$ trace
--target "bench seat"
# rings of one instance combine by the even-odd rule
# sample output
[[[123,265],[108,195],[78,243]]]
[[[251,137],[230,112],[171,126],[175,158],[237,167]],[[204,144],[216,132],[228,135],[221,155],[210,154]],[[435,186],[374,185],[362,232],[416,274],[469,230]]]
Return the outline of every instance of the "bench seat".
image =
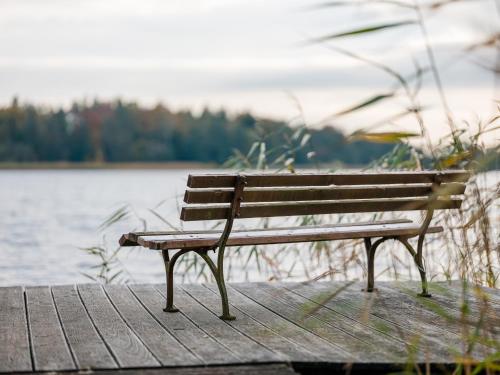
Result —
[[[189,174],[180,217],[182,221],[202,221],[225,220],[224,229],[150,232],[133,232],[122,235],[119,242],[121,246],[140,246],[161,252],[166,271],[167,291],[165,312],[178,312],[173,302],[174,284],[173,270],[177,260],[187,252],[194,252],[205,261],[217,283],[222,303],[222,320],[236,319],[229,313],[229,303],[224,278],[224,251],[227,246],[248,246],[356,239],[363,240],[367,258],[367,292],[374,292],[374,273],[375,253],[378,247],[387,240],[396,240],[411,254],[421,278],[422,291],[418,296],[429,297],[423,251],[425,234],[443,232],[442,226],[431,226],[434,210],[460,209],[470,173],[466,171],[416,171],[388,172],[379,171],[372,173],[249,173]],[[425,217],[419,223],[406,219],[386,220],[358,221],[350,223],[252,229],[232,229],[236,220],[250,219],[261,226],[272,226],[263,218],[348,214],[354,214],[425,211]],[[410,242],[411,237],[418,237],[415,248]],[[216,252],[216,262],[212,259],[209,250]]]
[[[310,242],[332,240],[399,236],[413,237],[418,235],[421,225],[406,219],[392,220],[378,221],[344,224],[312,226],[298,226],[294,227],[251,230],[232,230],[225,246],[238,246]],[[194,231],[172,232],[134,232],[123,235],[120,240],[121,246],[141,246],[156,250],[208,248],[216,244],[221,235],[222,231]],[[432,226],[427,229],[427,233],[443,232],[443,228],[439,226]]]

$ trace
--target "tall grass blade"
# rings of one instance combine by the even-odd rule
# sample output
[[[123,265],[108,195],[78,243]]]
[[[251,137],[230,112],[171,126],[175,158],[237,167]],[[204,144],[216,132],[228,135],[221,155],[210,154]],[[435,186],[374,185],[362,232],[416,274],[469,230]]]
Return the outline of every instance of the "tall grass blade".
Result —
[[[310,43],[316,43],[328,41],[334,39],[363,34],[375,32],[387,29],[416,24],[416,21],[410,20],[403,21],[397,22],[378,25],[370,26],[338,33],[331,34],[310,40]]]
[[[384,4],[393,5],[412,9],[415,7],[412,5],[401,1],[393,0],[364,0],[352,1],[354,0],[348,1],[350,0],[344,1],[341,0],[337,1],[332,1],[321,3],[307,8],[311,10],[320,9],[334,7],[344,6],[363,5],[368,5],[376,3],[380,4]]]
[[[418,137],[421,135],[417,133],[407,132],[386,132],[368,133],[363,131],[359,131],[352,134],[349,138],[350,141],[356,141],[360,140],[378,143],[398,143],[407,138],[414,137]]]
[[[118,209],[114,212],[100,225],[98,229],[102,232],[104,230],[128,216],[130,212],[130,208],[128,204],[126,204]]]
[[[174,230],[181,231],[181,229],[177,226],[174,225],[167,220],[153,209],[148,209],[151,213],[161,221]]]
[[[365,100],[360,103],[343,110],[338,112],[334,114],[334,117],[339,117],[359,110],[364,108],[378,103],[386,99],[388,99],[394,97],[395,93],[391,91],[391,93],[375,95]]]

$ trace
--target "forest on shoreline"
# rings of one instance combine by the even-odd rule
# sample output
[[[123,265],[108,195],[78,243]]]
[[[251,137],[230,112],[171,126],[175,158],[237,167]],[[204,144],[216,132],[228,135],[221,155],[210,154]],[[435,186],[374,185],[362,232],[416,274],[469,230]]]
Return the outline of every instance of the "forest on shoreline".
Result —
[[[62,108],[50,109],[27,104],[20,105],[15,98],[10,105],[0,108],[0,163],[66,162],[71,163],[113,163],[194,162],[222,164],[237,150],[246,153],[257,141],[265,141],[268,147],[279,150],[287,140],[293,137],[294,127],[284,122],[263,118],[257,118],[248,113],[231,116],[224,111],[211,111],[207,109],[197,116],[190,111],[172,111],[160,103],[152,108],[144,108],[133,102],[123,102],[119,100],[111,102],[75,103],[67,110]],[[359,141],[349,142],[342,132],[329,125],[319,129],[308,129],[310,136],[308,146],[297,150],[295,159],[298,164],[310,164],[309,152],[314,151],[315,161],[321,163],[339,162],[346,165],[364,165],[390,151],[394,145]]]
[[[394,150],[394,143],[377,143],[351,139],[333,126],[307,129],[308,138],[305,145],[293,146],[302,140],[294,139],[298,128],[283,121],[256,117],[249,113],[230,115],[223,110],[218,111],[204,110],[198,116],[189,110],[173,111],[160,103],[152,108],[142,107],[135,102],[111,101],[75,102],[69,109],[44,107],[27,104],[20,105],[15,97],[9,106],[0,107],[0,164],[7,168],[25,165],[30,168],[56,166],[62,167],[80,165],[92,168],[122,164],[125,169],[134,165],[145,167],[149,164],[170,165],[194,164],[211,166],[222,165],[235,154],[245,154],[257,143],[265,143],[268,150],[274,150],[276,155],[281,155],[286,148],[289,155],[292,149],[294,164],[299,165],[323,165],[339,164],[347,166],[364,166]],[[498,155],[494,155],[486,169],[498,169]]]

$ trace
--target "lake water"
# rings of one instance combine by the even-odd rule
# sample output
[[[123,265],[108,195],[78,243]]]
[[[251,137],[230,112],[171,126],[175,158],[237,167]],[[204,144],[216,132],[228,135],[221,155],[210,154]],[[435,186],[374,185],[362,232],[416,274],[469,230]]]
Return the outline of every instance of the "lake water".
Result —
[[[77,248],[91,246],[101,243],[103,234],[97,228],[115,209],[128,202],[139,210],[154,207],[165,198],[171,204],[163,206],[162,213],[178,222],[175,200],[178,200],[185,187],[187,171],[130,170],[20,170],[16,171],[0,171],[0,285],[18,285],[71,283],[89,281],[81,273],[96,263],[96,259]],[[163,281],[163,264],[160,258],[144,251],[130,251],[122,258],[137,281]],[[121,233],[131,230],[135,222],[132,218],[123,221],[106,233],[108,246],[115,246]]]
[[[96,263],[96,259],[78,248],[104,243],[114,249],[121,233],[139,228],[140,221],[133,214],[103,233],[98,230],[99,226],[113,211],[127,203],[132,206],[138,217],[148,217],[149,229],[165,229],[165,225],[147,209],[153,208],[172,224],[179,225],[178,206],[182,199],[188,172],[180,170],[20,170],[16,171],[4,170],[0,172],[0,285],[64,284],[90,281],[81,272],[87,272]],[[160,257],[150,251],[123,249],[121,258],[133,281],[138,282],[164,282],[163,264]],[[489,174],[488,185],[492,186],[500,181],[500,173]]]

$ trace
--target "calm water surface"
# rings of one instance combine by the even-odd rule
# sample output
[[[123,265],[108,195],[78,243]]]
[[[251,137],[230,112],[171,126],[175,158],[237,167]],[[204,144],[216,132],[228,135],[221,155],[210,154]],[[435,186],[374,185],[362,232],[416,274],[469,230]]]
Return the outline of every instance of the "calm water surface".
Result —
[[[158,210],[175,223],[179,223],[176,202],[184,191],[188,171],[129,170],[41,170],[21,171],[0,171],[0,285],[20,285],[70,283],[90,281],[80,273],[96,263],[95,258],[77,248],[92,246],[104,241],[98,227],[112,211],[128,202],[142,214],[141,210],[154,207],[163,200],[168,200]],[[163,265],[160,257],[144,251],[128,251],[123,260],[136,281],[163,281]],[[111,230],[106,231],[106,241],[110,247],[114,247],[121,233],[131,230],[138,222],[132,218],[122,222]]]
[[[129,202],[139,216],[148,218],[150,229],[165,229],[165,224],[150,214],[148,208],[154,208],[170,222],[175,225],[179,225],[178,208],[185,188],[188,171],[170,170],[42,170],[23,171],[0,171],[0,285],[64,284],[89,281],[81,274],[97,263],[96,259],[78,248],[105,243],[111,249],[115,247],[120,234],[137,228],[138,220],[132,216],[106,232],[106,239],[98,229],[100,224],[116,209]],[[164,282],[162,258],[145,250],[124,250],[122,259],[135,282]],[[488,174],[487,185],[492,186],[500,182],[500,172]]]

